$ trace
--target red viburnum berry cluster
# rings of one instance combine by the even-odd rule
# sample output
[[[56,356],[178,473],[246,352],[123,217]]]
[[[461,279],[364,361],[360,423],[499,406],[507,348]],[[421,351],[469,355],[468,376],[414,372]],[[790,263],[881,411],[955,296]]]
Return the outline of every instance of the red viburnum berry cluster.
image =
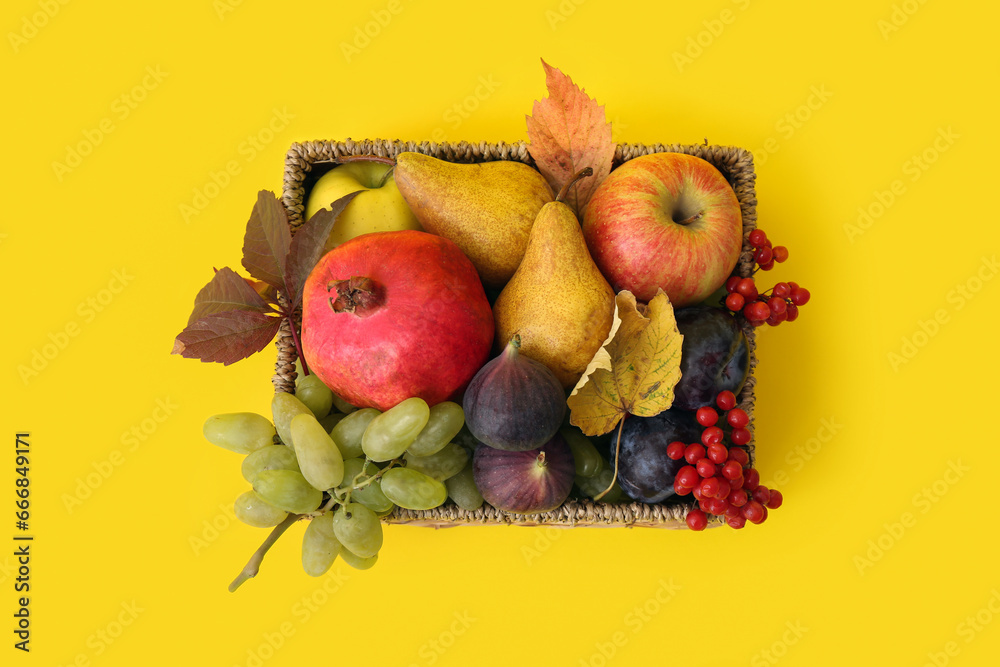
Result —
[[[668,445],[667,454],[673,460],[685,459],[688,464],[682,467],[674,477],[674,490],[679,495],[692,494],[699,503],[699,508],[690,510],[685,519],[690,529],[700,531],[707,527],[709,514],[724,517],[727,524],[736,529],[743,528],[747,521],[758,524],[767,519],[769,509],[777,509],[783,502],[782,493],[760,484],[759,471],[749,466],[749,454],[741,446],[749,443],[751,435],[748,429],[749,418],[745,411],[737,407],[733,392],[723,391],[717,397],[716,404],[724,414],[720,423],[720,415],[714,408],[707,406],[697,409],[696,420],[704,427],[700,443],[687,444],[677,441]],[[726,434],[719,424],[729,426],[729,447],[725,444]]]
[[[731,276],[724,285],[728,294],[725,300],[726,307],[733,312],[741,312],[751,325],[757,327],[766,324],[774,326],[786,321],[794,321],[798,316],[798,308],[806,304],[810,297],[809,291],[794,282],[779,282],[770,290],[759,292],[754,279]],[[773,246],[764,231],[758,228],[749,233],[749,240],[754,249],[754,259],[759,270],[770,271],[776,262],[781,263],[788,259],[788,249],[783,246]]]

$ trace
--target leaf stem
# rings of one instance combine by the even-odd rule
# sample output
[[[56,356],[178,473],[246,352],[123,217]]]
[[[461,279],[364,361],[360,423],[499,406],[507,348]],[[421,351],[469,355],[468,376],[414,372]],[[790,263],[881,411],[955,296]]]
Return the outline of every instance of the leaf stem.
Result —
[[[300,360],[304,375],[306,376],[310,375],[309,369],[303,354],[300,341],[299,336],[296,330],[294,319],[291,312],[281,307],[281,312],[288,322],[290,331],[297,354],[298,359]]]
[[[240,573],[228,587],[229,592],[234,592],[247,580],[254,577],[259,571],[260,565],[266,553],[288,528],[296,521],[300,519],[302,515],[294,514],[289,514],[281,523],[276,526],[253,555]]]
[[[599,500],[612,490],[617,478],[619,464],[620,442],[624,421],[628,416],[627,412],[619,423],[619,426],[615,449],[614,472],[611,482],[608,487],[594,498],[595,501]]]

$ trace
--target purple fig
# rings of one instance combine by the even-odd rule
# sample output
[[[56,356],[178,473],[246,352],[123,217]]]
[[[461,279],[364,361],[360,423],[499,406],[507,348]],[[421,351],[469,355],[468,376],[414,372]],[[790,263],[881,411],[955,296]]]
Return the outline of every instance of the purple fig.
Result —
[[[485,500],[499,510],[521,514],[547,512],[559,507],[567,498],[573,485],[575,466],[572,452],[560,434],[556,433],[552,439],[540,448],[527,451],[505,451],[486,446],[479,446],[474,454],[473,465],[474,480]]]
[[[511,451],[524,451],[539,448],[554,436],[562,424],[566,408],[565,392],[562,385],[551,370],[541,363],[519,353],[520,337],[515,333],[501,355],[486,364],[472,379],[464,395],[463,408],[467,427],[477,439],[493,448]]]

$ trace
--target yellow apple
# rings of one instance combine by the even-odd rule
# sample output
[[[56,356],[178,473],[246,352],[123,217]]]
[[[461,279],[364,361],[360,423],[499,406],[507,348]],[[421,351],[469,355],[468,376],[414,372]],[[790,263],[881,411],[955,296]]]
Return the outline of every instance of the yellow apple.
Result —
[[[423,230],[399,191],[390,170],[391,166],[380,162],[358,161],[338,165],[319,179],[313,188],[308,198],[305,215],[306,221],[321,208],[328,208],[332,202],[352,192],[363,191],[351,201],[338,218],[325,246],[327,251],[354,237],[371,232],[395,231],[408,229]]]

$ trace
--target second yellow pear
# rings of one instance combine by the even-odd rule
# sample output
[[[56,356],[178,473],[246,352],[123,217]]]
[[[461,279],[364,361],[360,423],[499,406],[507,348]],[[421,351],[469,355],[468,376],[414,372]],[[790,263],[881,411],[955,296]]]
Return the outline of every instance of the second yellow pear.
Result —
[[[493,309],[497,332],[495,340],[508,341],[515,332],[521,337],[521,353],[550,367],[565,388],[574,387],[611,329],[615,302],[614,292],[591,259],[579,222],[571,209],[559,200],[542,206],[530,231],[524,256],[517,270],[496,301]]]

